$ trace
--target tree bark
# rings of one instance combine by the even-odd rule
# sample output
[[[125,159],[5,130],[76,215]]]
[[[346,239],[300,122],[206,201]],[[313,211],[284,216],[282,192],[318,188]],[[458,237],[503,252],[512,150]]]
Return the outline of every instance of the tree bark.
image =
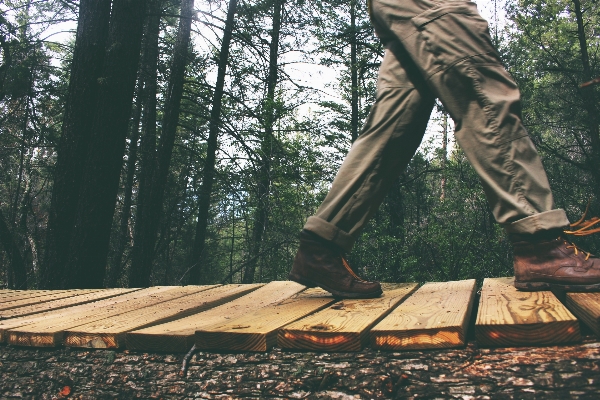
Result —
[[[358,117],[359,109],[358,76],[357,49],[357,38],[356,15],[357,12],[356,7],[356,0],[350,0],[350,15],[351,19],[350,32],[351,56],[351,95],[351,137],[352,143],[357,139],[359,127]]]
[[[83,176],[75,226],[71,237],[69,257],[62,286],[72,288],[97,288],[103,286],[106,269],[108,248],[120,177],[138,67],[146,2],[142,0],[114,0],[112,8],[108,44],[101,78],[97,105],[88,152],[88,159]]]
[[[17,240],[10,228],[1,210],[0,211],[0,241],[8,256],[10,263],[7,270],[7,274],[9,282],[9,287],[13,289],[18,289],[22,290],[27,289],[26,265],[19,248]]]
[[[130,286],[143,287],[149,286],[158,228],[162,212],[164,195],[179,118],[180,107],[184,83],[185,69],[189,60],[188,52],[193,14],[194,0],[183,0],[181,6],[181,15],[175,47],[170,70],[171,72],[166,97],[159,148],[157,154],[157,167],[149,202],[143,207],[147,207],[145,232],[143,244],[134,242],[134,247],[141,245],[144,250],[135,263],[132,262],[130,281]]]
[[[54,171],[54,181],[46,235],[46,248],[44,258],[40,268],[40,288],[59,289],[66,278],[65,266],[67,259],[69,243],[74,225],[83,171],[87,155],[98,94],[98,80],[101,74],[108,34],[111,0],[81,0],[80,4],[77,30],[65,110],[64,112],[61,137],[57,147],[57,159]]]
[[[141,78],[143,82],[143,110],[139,186],[139,192],[137,198],[136,219],[133,244],[131,252],[131,265],[128,280],[130,286],[135,279],[134,275],[139,274],[145,261],[144,257],[151,256],[153,259],[154,251],[154,243],[147,236],[155,236],[150,227],[151,220],[158,219],[160,215],[153,215],[152,198],[156,168],[157,116],[157,89],[158,69],[160,21],[160,0],[155,0],[150,3],[151,8],[146,31],[144,57],[141,70]],[[151,247],[146,249],[150,242]]]
[[[111,288],[116,287],[119,278],[121,274],[122,268],[123,257],[129,238],[129,227],[131,212],[133,189],[136,167],[138,148],[138,142],[140,135],[140,126],[142,104],[143,88],[143,81],[141,77],[138,80],[138,88],[136,98],[136,103],[131,128],[131,133],[128,151],[126,174],[124,181],[123,205],[121,212],[117,246],[110,269],[107,272],[106,287]]]
[[[600,163],[600,132],[598,114],[596,104],[596,100],[594,91],[590,89],[580,89],[586,111],[588,115],[588,126],[593,158],[588,161],[589,169],[593,176],[595,181],[594,190],[595,198],[600,200],[600,170],[598,166]],[[584,75],[584,81],[588,81],[593,78],[588,51],[588,47],[580,0],[573,0],[574,9],[578,28],[578,38]]]
[[[207,153],[203,174],[202,185],[200,189],[198,218],[197,223],[194,243],[192,249],[190,275],[190,283],[202,283],[201,259],[204,252],[211,200],[211,196],[215,173],[216,154],[218,147],[218,138],[220,126],[220,120],[224,87],[227,65],[235,15],[237,6],[237,0],[230,0],[229,2],[226,22],[219,56],[218,69],[218,74],[212,104],[210,119]]]
[[[252,231],[251,254],[250,253],[251,260],[245,269],[242,281],[244,283],[252,283],[254,280],[255,271],[261,250],[262,242],[267,223],[268,215],[268,199],[270,190],[271,176],[271,163],[273,140],[273,131],[276,118],[275,111],[275,91],[278,79],[278,65],[279,43],[282,18],[282,11],[285,0],[275,0],[273,10],[273,24],[271,36],[269,63],[269,71],[267,79],[267,94],[264,104],[264,125],[265,131],[262,139],[260,151],[261,163],[259,171],[259,175],[257,193],[257,209],[254,218],[254,223]]]

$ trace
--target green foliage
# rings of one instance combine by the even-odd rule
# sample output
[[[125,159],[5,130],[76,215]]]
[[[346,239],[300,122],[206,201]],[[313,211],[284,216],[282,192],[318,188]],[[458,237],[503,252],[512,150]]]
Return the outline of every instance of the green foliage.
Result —
[[[359,124],[365,119],[375,98],[377,71],[383,51],[369,23],[364,2],[287,0],[283,4],[281,35],[278,51],[278,75],[274,99],[267,96],[273,0],[240,1],[236,16],[226,81],[205,253],[202,257],[205,282],[239,282],[252,259],[255,214],[260,205],[266,205],[267,223],[260,242],[255,281],[285,280],[297,248],[297,236],[307,218],[317,210],[350,146],[352,135],[352,97],[350,43],[355,40]],[[576,220],[591,196],[593,200],[591,214],[600,215],[600,151],[597,144],[599,86],[582,90],[578,85],[600,74],[599,2],[590,0],[581,2],[582,25],[577,25],[576,0],[515,0],[507,10],[512,23],[497,38],[504,61],[521,88],[524,101],[524,121],[542,156],[559,207],[566,209],[570,217]],[[511,247],[500,227],[494,222],[478,178],[458,148],[447,154],[426,142],[397,181],[354,248],[349,260],[365,277],[395,282],[449,280],[511,275]],[[29,281],[34,282],[43,247],[55,157],[53,147],[58,142],[69,75],[72,41],[54,42],[42,34],[53,26],[57,12],[75,19],[72,2],[52,2],[8,1],[0,14],[0,208],[11,222],[27,261]],[[208,126],[226,6],[226,0],[196,1],[197,13],[176,140],[160,224],[152,278],[152,284],[186,284],[191,250],[194,240],[201,185],[207,151]],[[163,1],[158,68],[158,121],[161,117],[178,23],[179,1]],[[337,80],[326,88],[327,96],[312,88],[310,79],[295,73],[294,64],[310,63],[334,70]],[[111,247],[116,250],[119,219],[125,202],[123,189],[118,196]],[[0,286],[12,283],[5,252],[0,252]],[[268,191],[260,197],[261,164],[268,160]],[[139,164],[133,189],[131,226],[135,225]],[[585,249],[600,250],[597,239],[580,240]],[[129,268],[130,241],[123,257],[124,269]],[[350,15],[352,3],[357,7],[354,29]],[[439,129],[440,121],[431,121],[431,133]],[[587,62],[582,49],[582,32],[587,52]]]

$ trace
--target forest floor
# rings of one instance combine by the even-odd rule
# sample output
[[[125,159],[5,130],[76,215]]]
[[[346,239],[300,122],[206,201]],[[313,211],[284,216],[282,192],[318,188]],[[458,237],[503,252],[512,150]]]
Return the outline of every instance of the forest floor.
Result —
[[[463,349],[395,352],[381,352],[368,349],[355,353],[288,352],[277,349],[264,353],[214,353],[198,352],[191,358],[184,376],[180,374],[184,354],[137,353],[129,351],[85,350],[69,348],[55,349],[38,349],[0,346],[0,398],[57,399],[61,398],[80,399],[194,399],[263,398],[330,399],[409,398],[440,399],[452,398],[473,399],[600,399],[600,344],[589,334],[581,343],[561,346],[507,348],[479,348],[472,342]]]

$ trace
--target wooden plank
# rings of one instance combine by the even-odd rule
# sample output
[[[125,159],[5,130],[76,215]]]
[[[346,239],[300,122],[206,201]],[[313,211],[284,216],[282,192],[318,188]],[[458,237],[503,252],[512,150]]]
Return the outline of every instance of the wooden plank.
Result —
[[[45,302],[76,296],[87,294],[99,291],[104,289],[76,289],[72,290],[51,291],[47,293],[41,294],[38,296],[29,297],[13,299],[2,303],[0,303],[0,311],[21,307],[33,304],[39,304]]]
[[[71,309],[64,309],[51,318],[45,318],[39,321],[8,330],[6,334],[8,343],[13,345],[39,347],[55,347],[61,345],[65,331],[91,322],[114,317],[125,312],[150,306],[197,292],[216,286],[189,286],[181,287],[165,286],[145,289],[130,293],[131,297],[125,301],[121,301],[114,303],[104,301],[96,302],[97,308],[94,312],[78,312],[74,314]]]
[[[28,298],[35,297],[47,294],[65,292],[65,290],[54,290],[56,291],[50,290],[8,290],[0,293],[0,303],[4,303],[10,301]]]
[[[65,332],[64,342],[66,346],[73,347],[104,348],[120,348],[125,346],[126,332],[167,322],[201,312],[220,305],[257,289],[263,285],[257,284],[242,285],[238,284],[232,284],[189,295],[148,307],[124,313],[114,317],[79,326]]]
[[[171,322],[131,332],[126,335],[127,348],[132,350],[178,352],[187,352],[194,344],[195,331],[213,325],[226,322],[266,306],[286,299],[304,290],[305,286],[289,281],[273,281],[253,292],[235,300],[207,311]]]
[[[484,280],[475,329],[476,340],[479,344],[489,346],[535,345],[564,343],[577,341],[581,339],[578,321],[551,291],[526,292],[518,291],[513,285],[514,278],[488,278]]]
[[[107,307],[113,307],[118,304],[127,302],[155,293],[156,288],[150,288],[146,289],[131,289],[134,291],[128,293],[97,301],[73,306],[68,308],[53,310],[25,316],[8,319],[0,319],[0,343],[4,343],[7,338],[7,332],[8,330],[31,324],[59,318],[68,318],[73,320],[77,320],[81,318],[85,318],[89,315],[94,315],[101,310]]]
[[[251,351],[267,351],[277,343],[277,333],[279,329],[290,323],[322,309],[336,301],[328,292],[318,289],[309,289],[290,298],[267,306],[237,318],[196,331],[195,342],[197,348],[203,350]]]
[[[74,306],[79,304],[83,304],[108,298],[131,292],[138,289],[128,289],[118,288],[116,289],[108,289],[96,291],[89,293],[41,303],[37,304],[32,304],[25,306],[2,311],[0,311],[0,319],[6,319],[19,317],[69,307]]]
[[[418,283],[404,283],[402,284],[386,284],[382,286],[384,292],[382,297],[371,299],[347,299],[334,304],[321,311],[286,326],[279,330],[277,341],[279,346],[283,348],[325,351],[360,351],[369,341],[369,329],[385,316],[396,306],[417,289]]]
[[[597,336],[600,336],[600,293],[567,293],[566,298],[566,305],[573,313],[578,318],[591,328]]]
[[[476,280],[472,280],[444,282],[434,282],[428,283],[423,286],[372,329],[370,335],[372,348],[386,350],[398,350],[444,348],[451,348],[465,345],[468,325],[476,291]]]

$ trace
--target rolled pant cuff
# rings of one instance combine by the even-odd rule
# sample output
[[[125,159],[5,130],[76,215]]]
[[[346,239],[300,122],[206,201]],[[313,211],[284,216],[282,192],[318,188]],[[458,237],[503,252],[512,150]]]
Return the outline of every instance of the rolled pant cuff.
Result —
[[[308,217],[308,219],[304,227],[304,229],[312,232],[323,238],[332,242],[339,246],[346,252],[350,252],[353,246],[355,239],[348,233],[342,230],[333,224],[315,216]]]
[[[560,209],[555,209],[526,217],[509,224],[503,226],[507,233],[522,234],[533,234],[541,231],[545,231],[555,229],[564,229],[569,226],[570,223],[564,210]]]

